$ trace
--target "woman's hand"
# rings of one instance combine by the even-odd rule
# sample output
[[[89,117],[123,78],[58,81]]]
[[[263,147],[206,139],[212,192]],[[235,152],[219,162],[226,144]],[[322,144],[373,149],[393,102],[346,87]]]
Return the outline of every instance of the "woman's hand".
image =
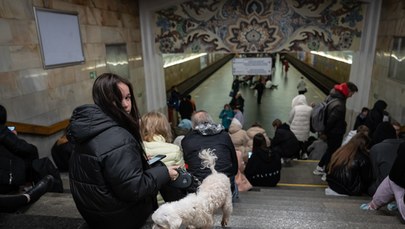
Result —
[[[178,171],[176,169],[180,168],[178,167],[180,166],[169,166],[167,167],[169,174],[169,175],[172,181],[176,180],[179,175]]]

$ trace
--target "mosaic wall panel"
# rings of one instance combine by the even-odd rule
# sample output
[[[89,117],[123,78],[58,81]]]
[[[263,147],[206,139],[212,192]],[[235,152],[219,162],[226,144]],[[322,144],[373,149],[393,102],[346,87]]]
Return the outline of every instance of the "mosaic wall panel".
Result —
[[[197,1],[190,1],[155,12],[155,42],[158,49],[163,53],[187,53],[210,52],[239,53],[273,52],[286,51],[308,51],[315,50],[326,51],[357,50],[359,46],[365,6],[356,1],[349,0],[236,0],[201,0]]]

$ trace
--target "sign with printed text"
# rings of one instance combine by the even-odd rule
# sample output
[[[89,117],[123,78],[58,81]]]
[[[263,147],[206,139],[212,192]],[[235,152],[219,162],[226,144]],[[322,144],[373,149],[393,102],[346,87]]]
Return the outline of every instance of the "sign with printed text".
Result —
[[[270,58],[234,58],[232,61],[232,73],[234,76],[237,75],[270,75],[271,73],[272,63],[272,59]]]

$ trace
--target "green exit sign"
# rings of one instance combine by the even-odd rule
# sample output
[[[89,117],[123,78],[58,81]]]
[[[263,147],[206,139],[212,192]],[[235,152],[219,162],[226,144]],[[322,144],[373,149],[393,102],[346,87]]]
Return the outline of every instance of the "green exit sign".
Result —
[[[96,77],[96,72],[94,71],[92,71],[88,74],[90,75],[90,79],[95,79]]]

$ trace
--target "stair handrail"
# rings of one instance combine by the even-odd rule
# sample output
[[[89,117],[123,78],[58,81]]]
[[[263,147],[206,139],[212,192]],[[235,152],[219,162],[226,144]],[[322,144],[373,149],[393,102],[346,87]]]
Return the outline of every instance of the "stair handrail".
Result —
[[[65,129],[68,125],[69,123],[69,119],[66,119],[48,126],[38,125],[34,124],[30,124],[10,121],[5,124],[8,126],[15,126],[15,128],[18,133],[29,134],[37,135],[48,136],[52,135],[60,131]]]

